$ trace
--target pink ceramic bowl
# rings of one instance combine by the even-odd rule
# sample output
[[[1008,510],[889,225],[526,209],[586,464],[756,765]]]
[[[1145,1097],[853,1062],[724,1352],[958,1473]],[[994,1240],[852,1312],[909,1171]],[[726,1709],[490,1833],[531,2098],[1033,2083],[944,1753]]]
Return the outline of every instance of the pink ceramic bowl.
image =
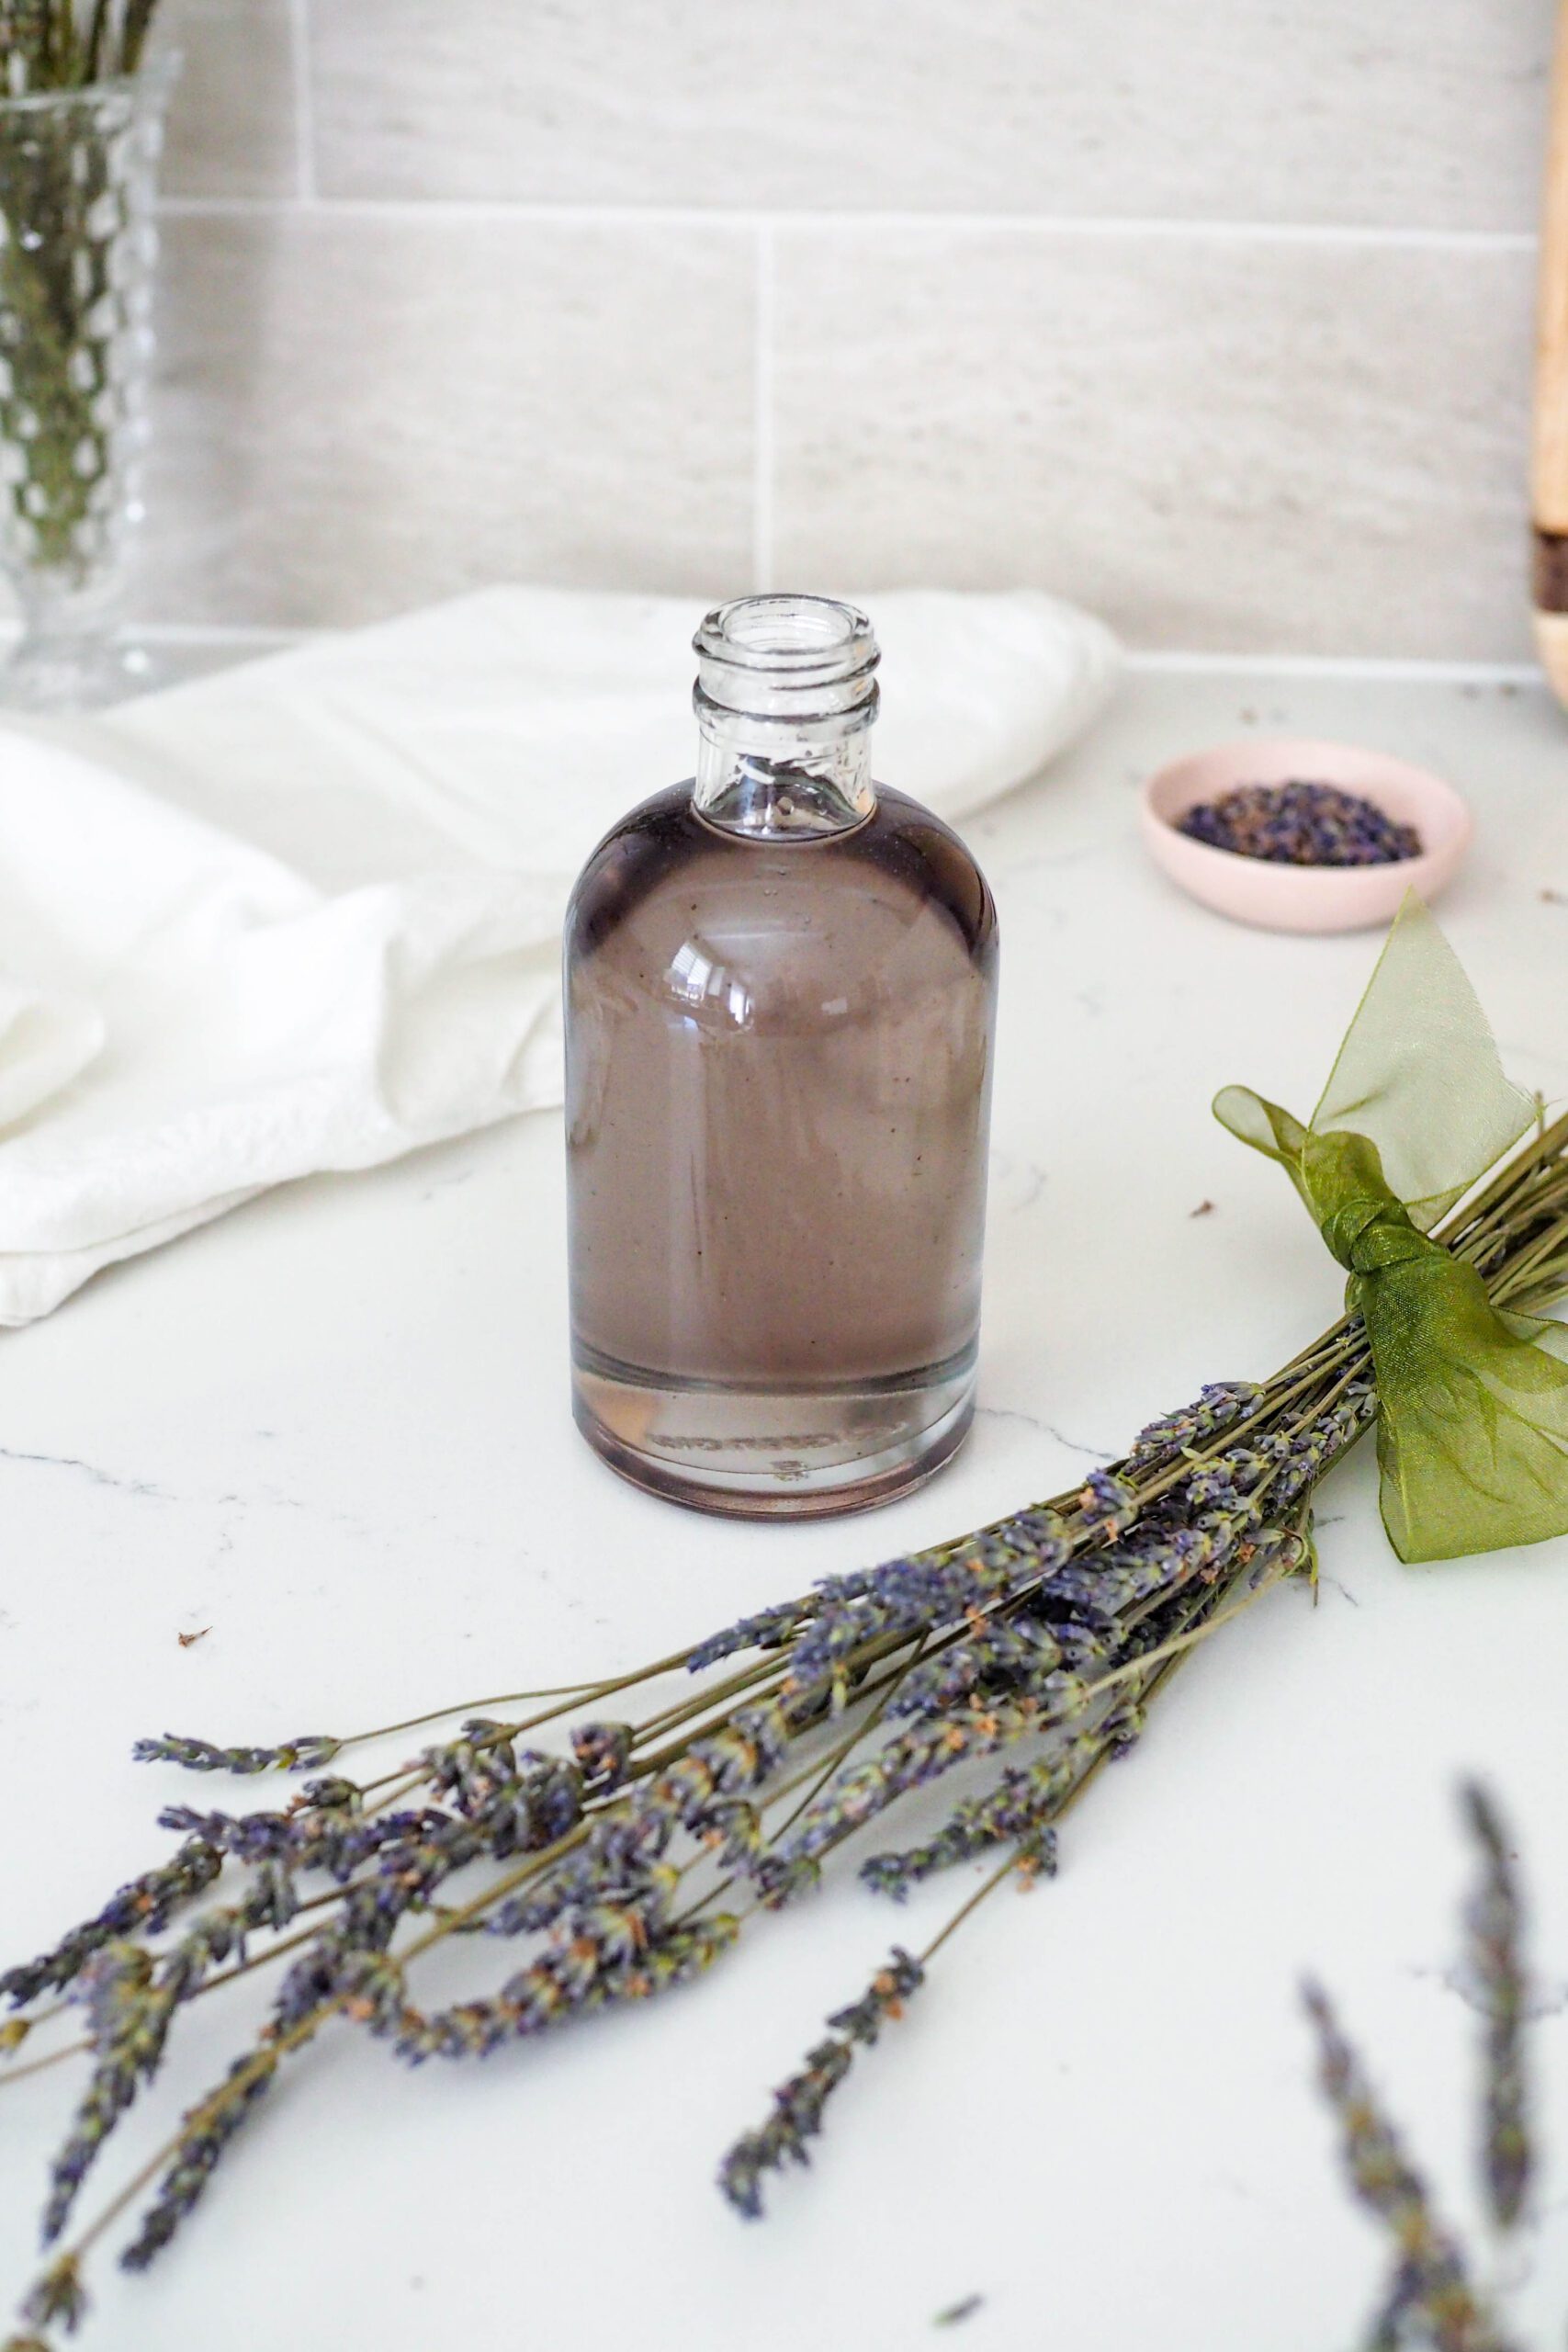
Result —
[[[1235,920],[1273,929],[1322,933],[1375,927],[1392,920],[1408,888],[1430,901],[1444,888],[1463,858],[1473,827],[1461,796],[1437,775],[1380,752],[1344,743],[1283,737],[1248,737],[1189,756],[1160,770],[1144,786],[1141,815],[1145,841],[1156,862],[1190,895]],[[1424,854],[1384,865],[1338,868],[1297,866],[1251,858],[1193,840],[1175,829],[1185,810],[1245,784],[1281,784],[1292,779],[1326,782],[1357,793],[1418,831]]]

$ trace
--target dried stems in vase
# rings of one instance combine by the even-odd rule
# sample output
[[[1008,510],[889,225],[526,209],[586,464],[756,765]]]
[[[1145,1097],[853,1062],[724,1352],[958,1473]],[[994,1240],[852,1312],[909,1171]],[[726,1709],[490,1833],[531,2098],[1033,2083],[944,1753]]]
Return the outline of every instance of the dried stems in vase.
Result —
[[[0,94],[13,98],[85,87],[96,82],[131,75],[141,68],[159,0],[0,0]]]
[[[9,699],[45,706],[103,699],[126,684],[106,637],[121,590],[124,549],[134,516],[151,339],[153,183],[174,63],[147,53],[156,0],[94,0],[89,7],[46,0],[0,0],[0,548],[21,601],[28,634],[9,682]]]

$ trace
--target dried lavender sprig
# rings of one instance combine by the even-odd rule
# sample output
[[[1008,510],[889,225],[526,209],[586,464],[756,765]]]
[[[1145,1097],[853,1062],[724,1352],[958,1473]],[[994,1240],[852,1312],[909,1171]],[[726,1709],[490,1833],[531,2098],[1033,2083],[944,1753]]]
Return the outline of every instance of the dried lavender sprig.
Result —
[[[59,2236],[82,2182],[109,2132],[156,2066],[170,2011],[152,1992],[152,1963],[148,1954],[133,1943],[115,1943],[102,1949],[85,1970],[80,1985],[89,2011],[96,2065],[68,2136],[51,2168],[51,2188],[41,2225],[46,2245]]]
[[[828,2018],[833,2034],[808,2052],[805,2067],[786,2080],[773,2094],[773,2111],[764,2125],[739,2140],[723,2159],[717,2179],[722,2193],[741,2215],[754,2220],[762,2214],[761,2181],[766,2172],[782,2168],[785,2162],[809,2163],[808,2141],[820,2132],[827,2101],[852,2067],[856,2047],[874,2046],[886,2021],[900,2018],[904,2003],[925,1980],[922,1964],[897,1947],[888,1962],[874,1978],[862,1998]]]
[[[1036,1692],[1047,1678],[1066,1663],[1066,1653],[1053,1628],[1032,1617],[987,1620],[973,1633],[908,1672],[886,1711],[894,1719],[943,1715],[982,1689],[1006,1688],[1017,1693]]]
[[[795,1630],[807,1605],[794,1600],[755,1612],[707,1637],[690,1651],[687,1661],[689,1671],[697,1673],[744,1649],[776,1649],[786,1645]]]
[[[557,1966],[538,1962],[505,1987],[501,2004],[468,2004],[427,2020],[400,1998],[407,1962],[473,1915],[482,1914],[502,1890],[491,1890],[433,1929],[400,1962],[360,1946],[315,1988],[317,1997],[286,2016],[282,2003],[258,2050],[236,2064],[228,2081],[187,2118],[157,2194],[123,2260],[130,2268],[143,2268],[167,2243],[200,2196],[221,2153],[273,2078],[277,2055],[307,2040],[335,2007],[367,2020],[378,2030],[394,2030],[406,2056],[488,2048],[503,2036],[532,2032],[615,2001],[640,1998],[686,1981],[707,1967],[735,1939],[739,1922],[726,1913],[660,1931],[655,1916],[676,1874],[670,1872],[649,1907],[652,1929],[597,1905],[575,1917]],[[584,1965],[584,1946],[592,1951],[592,1965]]]
[[[1038,1865],[1046,1876],[1056,1874],[1057,1845],[1055,1831],[1046,1826],[1066,1785],[1100,1747],[1099,1733],[1081,1735],[1044,1762],[1030,1768],[1007,1768],[997,1786],[959,1804],[934,1838],[911,1849],[875,1855],[862,1863],[859,1875],[867,1887],[902,1902],[912,1888],[932,1874],[975,1858],[998,1844],[1042,1832]]]
[[[198,1990],[213,1966],[243,1952],[246,1936],[261,1927],[282,1928],[292,1917],[296,1900],[291,1874],[276,1861],[262,1864],[238,1903],[202,1913],[158,1963],[140,1946],[128,1942],[107,1945],[84,1971],[80,1987],[88,2010],[95,2063],[89,2084],[52,2166],[42,2231],[46,2245],[62,2232],[85,2176],[125,2113],[157,2071],[175,2014]]]
[[[200,1739],[169,1734],[139,1739],[133,1744],[132,1759],[141,1762],[172,1761],[188,1770],[250,1776],[271,1770],[288,1771],[322,1770],[335,1758],[344,1742],[331,1736],[305,1735],[274,1747],[222,1747]]]
[[[1136,1559],[1110,1551],[1081,1557],[1081,1541],[1126,1534],[1144,1509],[1135,1481],[1097,1470],[1073,1501],[1080,1533],[1073,1537],[1054,1505],[1033,1507],[966,1539],[887,1562],[852,1576],[823,1579],[805,1603],[782,1604],[771,1616],[781,1623],[789,1609],[810,1611],[791,1650],[789,1687],[799,1688],[845,1671],[868,1645],[1005,1607],[1037,1588],[1111,1611],[1190,1574],[1217,1569],[1223,1550],[1243,1539],[1262,1510],[1248,1504],[1246,1489],[1268,1478],[1272,1506],[1281,1508],[1307,1487],[1339,1450],[1365,1430],[1376,1408],[1369,1385],[1361,1382],[1322,1419],[1292,1436],[1269,1431],[1261,1444],[1197,1460],[1179,1481],[1163,1480],[1168,1521],[1200,1500],[1207,1506],[1198,1527],[1167,1528],[1164,1554],[1155,1560],[1147,1544]],[[1187,1416],[1207,1421],[1210,1439],[1245,1415],[1266,1392],[1238,1382],[1214,1386]],[[756,1620],[745,1620],[695,1654],[705,1659],[742,1645]],[[1207,1489],[1192,1483],[1207,1475]]]
[[[934,1838],[912,1849],[874,1856],[861,1867],[866,1884],[900,1901],[923,1878],[1005,1841],[1036,1843],[1040,1867],[1055,1871],[1055,1838],[1049,1826],[1100,1758],[1129,1750],[1142,1729],[1141,1698],[1149,1693],[1163,1672],[1245,1607],[1289,1567],[1303,1539],[1292,1529],[1251,1548],[1251,1557],[1238,1561],[1224,1586],[1204,1589],[1197,1603],[1142,1622],[1131,1631],[1116,1664],[1074,1689],[1074,1678],[1047,1676],[1038,1693],[1048,1700],[1052,1682],[1074,1690],[1069,1707],[1042,1718],[1040,1728],[1055,1737],[1045,1755],[1027,1768],[1006,1768],[994,1786],[960,1804]],[[1084,1730],[1061,1729],[1099,1697],[1107,1701],[1097,1722]],[[1131,1679],[1135,1688],[1130,1696],[1122,1687]]]
[[[1077,1498],[1082,1525],[1096,1533],[1110,1537],[1120,1536],[1134,1524],[1140,1511],[1140,1497],[1136,1485],[1105,1468],[1098,1468],[1090,1471]]]
[[[1264,1391],[1249,1381],[1207,1384],[1190,1405],[1157,1418],[1142,1430],[1126,1454],[1126,1464],[1130,1469],[1161,1464],[1224,1430],[1262,1402]]]
[[[29,2324],[40,2327],[61,2324],[68,2333],[74,2333],[86,2311],[88,2300],[81,2279],[79,2260],[67,2253],[57,2258],[44,2272],[24,2302],[21,2314]]]
[[[1461,1792],[1465,1815],[1482,1853],[1483,1877],[1466,1907],[1469,1969],[1485,2013],[1483,2168],[1489,2211],[1500,2228],[1510,2229],[1520,2218],[1532,2166],[1532,2152],[1528,2123],[1522,2041],[1528,1998],[1528,1981],[1521,1951],[1521,1902],[1505,1827],[1490,1794],[1472,1781]]]
[[[1102,1671],[1091,1676],[1050,1668],[1032,1679],[1010,1656],[1001,1688],[968,1683],[963,1698],[940,1713],[905,1723],[875,1753],[846,1765],[794,1826],[761,1857],[753,1872],[765,1902],[777,1906],[815,1881],[822,1855],[914,1788],[926,1785],[962,1762],[1041,1734],[1059,1735],[1109,1698],[1112,1688],[1160,1653],[1163,1627],[1154,1622],[1133,1631],[1122,1648],[1103,1653]],[[1261,1541],[1261,1504],[1255,1497],[1235,1497],[1235,1511],[1228,1521],[1206,1514],[1217,1526],[1211,1545],[1216,1566],[1235,1562],[1251,1598],[1281,1569],[1285,1546],[1298,1547],[1300,1538],[1282,1530],[1274,1544]],[[1100,1725],[1100,1736],[1114,1744],[1119,1735],[1113,1713]],[[1208,1630],[1201,1625],[1179,1634],[1174,1647],[1182,1648]],[[1055,1579],[1046,1580],[1033,1607],[1048,1607]],[[1052,1630],[1064,1641],[1072,1629],[1056,1624]]]
[[[519,1987],[495,2004],[472,2003],[427,2018],[400,1998],[403,1972],[398,1962],[362,1953],[356,1971],[345,1973],[337,1994],[346,2013],[396,2037],[400,2053],[415,2061],[431,2054],[456,2055],[491,2049],[502,2040],[530,2033],[621,2001],[645,1998],[687,1982],[705,1970],[735,1940],[739,1922],[722,1914],[668,1932],[575,1986],[536,1964],[526,1988]],[[275,2079],[281,2041],[236,2062],[227,2085],[190,2115],[153,2201],[142,2217],[137,2235],[120,2255],[122,2267],[143,2271],[167,2245],[203,2194],[222,2153]],[[297,2047],[302,2028],[314,2030],[307,2015],[287,2039]]]
[[[197,1835],[228,1857],[250,1865],[266,1860],[286,1860],[297,1871],[323,1871],[343,1881],[381,1847],[423,1817],[421,1809],[385,1812],[373,1816],[366,1812],[363,1790],[355,1783],[336,1777],[310,1781],[285,1810],[258,1809],[241,1815],[182,1805],[166,1806],[158,1815],[160,1826]]]
[[[528,1852],[542,1856],[541,1875],[515,1896],[498,1901],[483,1924],[510,1934],[547,1924],[569,1907],[644,1901],[658,1883],[657,1860],[677,1826],[735,1850],[757,1843],[755,1814],[738,1795],[770,1776],[787,1747],[791,1729],[786,1710],[773,1701],[740,1709],[714,1736],[694,1742],[649,1789],[618,1800],[609,1815],[584,1820],[582,1774],[576,1762],[513,1753],[491,1724],[469,1724],[464,1740],[427,1753],[423,1769],[468,1810],[460,1815],[425,1809],[413,1817],[409,1836],[380,1848],[373,1878],[348,1888],[343,1909],[290,1969],[278,1996],[274,2023],[281,2030],[351,1982],[362,1989],[365,1959],[383,1962],[397,1927],[411,1912],[425,1910],[441,1882],[482,1853],[496,1860]],[[551,1852],[564,1846],[576,1850],[547,1870]],[[458,1913],[442,1931],[459,1931],[468,1921]],[[468,1911],[490,1913],[490,1897]]]
[[[396,2053],[415,2065],[434,2056],[450,2058],[487,2054],[508,2041],[533,2036],[609,2006],[643,2000],[692,1981],[731,1948],[741,1929],[736,1915],[721,1911],[669,1928],[648,1939],[635,1956],[609,1957],[617,1945],[603,1946],[585,1933],[513,1976],[495,1999],[468,2002],[428,2015],[401,1997],[401,1971],[395,1962],[381,1972],[365,1971],[358,2011],[375,2032],[393,2039]]]
[[[1031,1510],[980,1536],[885,1562],[869,1571],[821,1580],[817,1587],[818,1610],[790,1649],[790,1682],[802,1690],[843,1672],[855,1652],[872,1641],[928,1632],[942,1624],[959,1622],[975,1610],[995,1606],[1070,1556],[1073,1542],[1055,1511]]]
[[[1031,1508],[969,1536],[877,1564],[872,1568],[823,1578],[804,1600],[798,1597],[747,1617],[715,1634],[689,1654],[694,1672],[743,1648],[788,1646],[791,1686],[800,1691],[841,1674],[855,1652],[874,1642],[959,1620],[976,1606],[991,1604],[1071,1553],[1072,1544],[1057,1513],[1047,1506]]]
[[[235,2060],[231,2071],[231,2096],[205,2102],[189,2116],[176,2153],[163,2177],[155,2198],[142,2216],[135,2238],[120,2252],[119,2266],[130,2272],[143,2271],[173,2238],[179,2225],[198,2201],[222,2153],[274,2082],[278,2063],[276,2052],[267,2050]]]
[[[1409,2341],[1408,2328],[1418,2312],[1422,2290],[1422,2279],[1418,2267],[1405,2261],[1398,2264],[1386,2296],[1369,2330],[1364,2352],[1403,2352]]]
[[[94,1918],[71,1930],[54,1948],[32,1962],[0,1973],[0,1994],[20,2008],[47,1990],[64,1988],[73,1980],[95,1951],[134,1932],[153,1934],[165,1926],[175,1911],[211,1883],[222,1867],[222,1853],[202,1836],[193,1836],[164,1864],[122,1886]]]
[[[967,1759],[983,1758],[1040,1734],[1047,1726],[1045,1704],[1038,1698],[988,1702],[978,1694],[943,1721],[911,1724],[895,1732],[874,1754],[842,1767],[827,1791],[808,1807],[787,1836],[774,1843],[759,1860],[752,1873],[765,1905],[776,1909],[818,1881],[823,1856],[911,1791],[926,1785]],[[1062,1677],[1063,1691],[1053,1712],[1056,1721],[1065,1718],[1068,1687],[1087,1694],[1089,1687],[1075,1678]]]
[[[770,2125],[739,2142],[725,2161],[719,2185],[742,2211],[753,2217],[761,2212],[761,2173],[790,2153],[805,2162],[806,2148],[791,2142],[790,2125],[797,2090],[809,2118],[807,2132],[819,2131],[822,2108],[848,2069],[848,2056],[825,2043],[810,2053],[807,2069],[777,2096],[787,2110],[782,2122],[777,2109]],[[1019,1841],[1010,1858],[953,1914],[914,1965],[923,1971],[940,1949],[1005,1880],[1014,1879],[1026,1888],[1056,1866],[1055,1832],[1032,1805],[1018,1807],[1013,1825]],[[1114,1720],[1072,1744],[1074,1754],[1045,1759],[1045,1770],[1055,1765],[1049,1793],[1051,1813],[1057,1817],[1080,1795],[1108,1758],[1129,1746],[1142,1726],[1141,1709],[1123,1702]],[[1139,1662],[1144,1669],[1143,1695],[1149,1695],[1186,1653],[1188,1646],[1234,1612],[1221,1609],[1186,1635],[1152,1646]],[[1240,1563],[1231,1587],[1249,1587],[1255,1594],[1280,1566],[1283,1541],[1257,1566]]]
[[[85,2255],[164,2169],[190,2150],[195,2169],[192,2178],[182,2185],[186,2210],[198,2197],[218,2154],[251,2108],[250,2085],[259,2075],[270,2075],[277,2060],[310,2040],[337,2005],[333,2002],[297,2022],[288,2034],[266,2033],[260,2046],[234,2064],[225,2081],[185,2118],[181,2131],[123,2186],[74,2244],[60,2256],[37,2285],[24,2308],[24,2317],[50,2316],[45,2306],[51,2294],[74,2291],[77,2312],[85,2305],[79,2279]],[[195,2154],[201,2136],[217,2134],[217,2144],[204,2170]],[[224,2131],[225,2109],[235,2109],[237,2120]],[[76,2324],[62,2304],[59,2308],[69,2330]]]
[[[1357,2197],[1385,2224],[1411,2277],[1404,2308],[1421,2322],[1436,2352],[1511,2352],[1475,2295],[1459,2244],[1436,2218],[1425,2182],[1407,2159],[1398,2135],[1379,2107],[1359,2057],[1344,2035],[1329,2000],[1321,1988],[1310,1982],[1303,1989],[1303,1999],[1317,2032],[1322,2086],[1340,2121],[1345,2163]]]

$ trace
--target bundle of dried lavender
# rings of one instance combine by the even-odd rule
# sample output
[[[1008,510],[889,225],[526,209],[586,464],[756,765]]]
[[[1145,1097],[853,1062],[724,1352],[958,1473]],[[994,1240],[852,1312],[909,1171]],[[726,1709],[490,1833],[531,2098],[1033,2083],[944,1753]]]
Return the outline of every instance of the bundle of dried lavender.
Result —
[[[1312,1566],[1311,1501],[1317,1481],[1373,1424],[1377,1406],[1362,1327],[1344,1320],[1264,1385],[1223,1384],[1144,1432],[1122,1460],[1077,1490],[964,1537],[819,1586],[638,1670],[588,1686],[494,1698],[404,1768],[355,1781],[339,1771],[343,1752],[462,1713],[457,1708],[345,1737],[309,1735],[262,1749],[168,1736],[141,1743],[138,1755],[206,1773],[314,1772],[284,1808],[235,1814],[175,1805],[161,1819],[185,1839],[174,1860],[137,1880],[48,1953],[0,1979],[14,2008],[2,2045],[11,2050],[69,2007],[85,2035],[17,2072],[81,2057],[87,2077],[50,2177],[45,2237],[61,2243],[85,2180],[130,2106],[156,2080],[170,2031],[188,2005],[257,1970],[282,1963],[270,2014],[257,2041],[54,2261],[24,2306],[26,2352],[81,2316],[83,2259],[130,2209],[142,2209],[122,2264],[141,2268],[173,2238],[285,2059],[335,2018],[358,2022],[411,2063],[481,2053],[616,2002],[644,2000],[704,1973],[751,1919],[800,1896],[840,1849],[961,1767],[996,1759],[989,1785],[966,1787],[933,1836],[875,1852],[860,1866],[867,1886],[895,1899],[939,1869],[994,1851],[994,1871],[919,1954],[897,1953],[724,2162],[720,2185],[741,2212],[759,2212],[764,2177],[805,2152],[834,2089],[921,1980],[938,1949],[994,1886],[1055,1867],[1056,1826],[1106,1763],[1135,1741],[1146,1705],[1182,1657],[1272,1586]],[[1568,1118],[1516,1152],[1442,1230],[1448,1248],[1481,1268],[1499,1306],[1538,1313],[1568,1289]],[[495,1993],[443,2008],[419,2005],[413,1981],[425,1953],[459,1932],[512,1939],[518,1958]],[[1498,2146],[1507,2145],[1509,2018],[1499,2007],[1496,2052]],[[625,1716],[611,1702],[673,1674],[701,1684]],[[525,1745],[545,1724],[575,1719],[562,1752]],[[1501,1879],[1488,1916],[1495,1946],[1507,1897]],[[220,1871],[225,1899],[201,1907]]]

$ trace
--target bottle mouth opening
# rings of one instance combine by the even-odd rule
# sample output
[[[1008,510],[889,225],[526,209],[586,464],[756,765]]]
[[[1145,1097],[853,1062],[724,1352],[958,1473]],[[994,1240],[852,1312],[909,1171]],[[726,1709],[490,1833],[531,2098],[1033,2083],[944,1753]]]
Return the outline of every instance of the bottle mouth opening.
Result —
[[[733,600],[707,614],[693,642],[702,664],[712,663],[796,686],[844,684],[874,672],[880,656],[868,616],[850,605],[823,596],[797,594],[773,594]]]
[[[871,724],[877,707],[875,674],[880,657],[870,619],[852,605],[820,595],[778,594],[736,599],[709,612],[693,641],[699,661],[694,702],[704,726],[745,723],[769,736],[791,727],[839,735],[860,731]]]

